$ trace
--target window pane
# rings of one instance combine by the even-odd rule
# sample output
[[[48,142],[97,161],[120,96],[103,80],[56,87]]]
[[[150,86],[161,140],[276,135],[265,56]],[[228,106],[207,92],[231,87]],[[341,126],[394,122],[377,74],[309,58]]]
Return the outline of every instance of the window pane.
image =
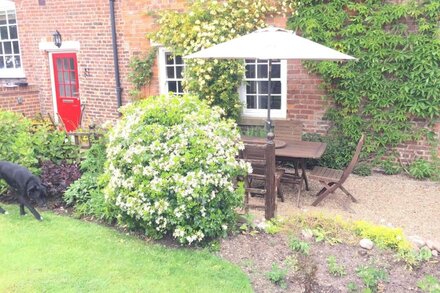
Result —
[[[246,89],[246,93],[249,94],[256,94],[256,83],[258,82],[251,81],[247,83]]]
[[[257,108],[262,109],[267,109],[267,95],[260,95],[259,98],[259,107]]]
[[[14,54],[18,54],[20,53],[19,49],[19,45],[18,41],[14,41],[12,42],[13,44]]]
[[[3,54],[3,44],[4,43],[0,42],[0,55]]]
[[[0,25],[5,25],[6,23],[6,15],[5,11],[0,11]]]
[[[258,64],[257,67],[257,77],[260,78],[268,78],[268,65],[264,64]]]
[[[175,78],[174,71],[174,67],[168,67],[166,68],[167,70],[167,77],[170,78]]]
[[[249,109],[256,109],[256,96],[247,95],[246,98],[246,108]]]
[[[5,56],[6,66],[6,68],[14,68],[14,61],[15,61],[13,56]]]
[[[255,75],[255,65],[246,65],[246,78],[253,78],[257,77]]]
[[[59,85],[60,95],[61,96],[65,96],[65,92],[64,87],[63,85]]]
[[[175,81],[169,81],[168,84],[168,91],[171,92],[177,92],[177,82]]]
[[[0,69],[3,68],[5,68],[5,65],[4,60],[2,56],[0,56]]]
[[[58,82],[59,84],[63,84],[63,72],[62,71],[58,71]]]
[[[16,39],[18,38],[17,31],[17,26],[15,25],[11,25],[13,26],[9,26],[10,39]]]
[[[76,75],[74,71],[70,71],[69,74],[70,72],[70,82],[74,83],[75,85],[76,83]]]
[[[8,11],[8,20],[9,24],[15,24],[16,22],[16,18],[15,11],[11,10],[12,11]]]
[[[183,64],[183,60],[181,56],[175,56],[175,63],[178,64]]]
[[[72,95],[71,89],[70,85],[65,85],[65,87],[66,93],[65,93],[67,97],[71,97]]]
[[[70,59],[66,58],[61,59],[63,60],[64,68],[64,70],[68,70],[69,68],[69,60]]]
[[[271,109],[281,109],[281,96],[271,96]]]
[[[0,37],[2,40],[6,40],[9,39],[8,36],[8,31],[7,26],[2,26],[4,27],[0,27]]]
[[[259,94],[268,94],[268,81],[260,81],[259,83],[258,81],[259,89]]]
[[[70,84],[71,81],[70,80],[69,72],[64,72],[64,83],[66,84]]]
[[[271,93],[276,94],[281,94],[281,81],[271,81],[271,89],[272,89]]]
[[[273,64],[272,67],[272,78],[280,78],[280,69],[281,65],[279,64]]]
[[[180,94],[183,94],[182,84],[181,81],[178,81],[177,84],[177,90],[176,92]]]
[[[70,70],[75,70],[74,58],[73,60],[73,58],[69,58],[70,64]]]
[[[62,71],[62,60],[61,59],[57,59],[57,69],[59,72]]]
[[[183,66],[176,66],[176,77],[178,78],[182,78],[182,76]]]
[[[10,42],[4,42],[4,53],[7,54],[12,54],[12,43]]]
[[[78,97],[78,91],[76,85],[72,85],[72,96],[77,97]]]
[[[14,57],[15,61],[15,68],[21,68],[21,60],[19,55],[17,55]]]
[[[174,60],[173,56],[169,53],[166,53],[165,56],[166,60],[166,64],[170,65],[174,64]]]

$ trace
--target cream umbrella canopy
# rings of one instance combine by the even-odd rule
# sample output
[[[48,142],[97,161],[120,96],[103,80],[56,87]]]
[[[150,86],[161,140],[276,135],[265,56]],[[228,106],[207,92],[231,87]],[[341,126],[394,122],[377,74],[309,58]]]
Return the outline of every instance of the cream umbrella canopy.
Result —
[[[268,89],[267,118],[268,128],[270,131],[271,123],[270,113],[271,105],[271,79],[272,59],[278,59],[317,60],[330,60],[334,61],[341,60],[354,60],[355,58],[332,49],[297,35],[292,31],[276,27],[267,27],[237,38],[213,46],[183,57],[187,59],[257,59],[268,60],[269,73],[268,74]]]

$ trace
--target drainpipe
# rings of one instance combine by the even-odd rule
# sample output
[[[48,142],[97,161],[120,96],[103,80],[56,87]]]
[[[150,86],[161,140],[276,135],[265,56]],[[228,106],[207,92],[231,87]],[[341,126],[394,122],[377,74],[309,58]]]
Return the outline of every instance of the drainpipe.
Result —
[[[113,59],[114,61],[115,77],[117,101],[118,110],[122,105],[122,91],[120,79],[119,65],[118,56],[117,40],[116,31],[115,12],[114,5],[115,0],[109,0],[110,8],[111,23],[112,37]],[[121,113],[118,114],[121,115]]]

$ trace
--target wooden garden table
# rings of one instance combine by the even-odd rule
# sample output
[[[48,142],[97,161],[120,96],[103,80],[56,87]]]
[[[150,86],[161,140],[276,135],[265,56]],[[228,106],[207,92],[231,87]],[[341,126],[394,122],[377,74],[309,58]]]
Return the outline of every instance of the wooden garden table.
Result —
[[[275,147],[276,145],[275,154],[277,160],[288,161],[297,161],[301,164],[302,174],[306,186],[306,190],[309,190],[307,177],[305,170],[305,159],[318,159],[322,156],[325,151],[326,147],[326,143],[318,142],[301,141],[291,140],[277,140],[275,137]],[[263,143],[268,140],[266,138],[243,136],[242,139],[245,142],[254,143]]]

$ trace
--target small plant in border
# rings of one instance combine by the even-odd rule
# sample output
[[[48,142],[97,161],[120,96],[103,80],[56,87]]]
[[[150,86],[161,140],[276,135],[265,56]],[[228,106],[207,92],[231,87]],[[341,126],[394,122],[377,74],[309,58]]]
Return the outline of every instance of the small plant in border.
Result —
[[[330,274],[337,277],[341,277],[346,275],[346,271],[343,265],[338,263],[335,256],[332,255],[327,258],[327,267]]]
[[[361,266],[356,269],[356,271],[357,275],[361,278],[368,291],[365,292],[377,292],[379,282],[387,281],[388,277],[388,276],[387,272],[383,269],[370,266]]]
[[[302,241],[296,237],[290,235],[288,244],[289,248],[293,250],[301,253],[305,255],[308,255],[310,250],[310,244],[306,242]]]
[[[286,280],[285,280],[287,273],[287,269],[284,269],[280,267],[276,264],[272,264],[272,268],[271,269],[267,274],[268,279],[273,283],[279,286],[284,289],[288,288],[287,287]]]
[[[423,292],[432,293],[440,293],[440,281],[435,277],[431,275],[426,275],[425,277],[418,281],[417,285]]]

